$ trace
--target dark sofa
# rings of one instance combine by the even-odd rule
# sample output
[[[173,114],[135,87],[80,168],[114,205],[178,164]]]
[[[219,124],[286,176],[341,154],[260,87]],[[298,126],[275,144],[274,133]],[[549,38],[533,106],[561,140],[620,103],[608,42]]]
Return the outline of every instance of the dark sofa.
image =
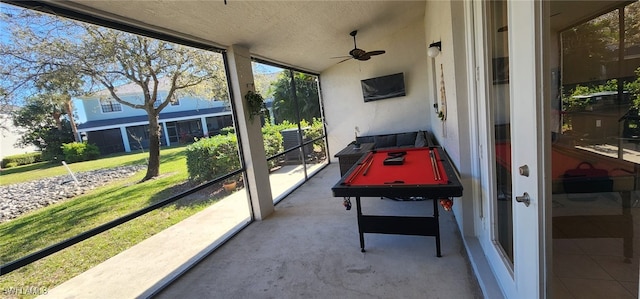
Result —
[[[407,132],[387,134],[364,136],[357,136],[355,141],[351,143],[374,143],[374,149],[394,148],[411,147],[425,147],[436,146],[437,144],[429,131],[416,131],[412,132]]]

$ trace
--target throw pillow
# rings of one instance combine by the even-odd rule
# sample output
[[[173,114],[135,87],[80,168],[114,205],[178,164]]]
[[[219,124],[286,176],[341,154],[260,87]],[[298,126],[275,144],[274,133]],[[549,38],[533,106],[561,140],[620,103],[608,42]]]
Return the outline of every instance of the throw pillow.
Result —
[[[417,134],[415,141],[415,147],[423,147],[427,146],[427,142],[424,131],[419,131]]]
[[[414,146],[415,140],[416,140],[417,132],[411,132],[409,133],[403,133],[397,134],[397,138],[396,142],[398,147],[407,146]]]

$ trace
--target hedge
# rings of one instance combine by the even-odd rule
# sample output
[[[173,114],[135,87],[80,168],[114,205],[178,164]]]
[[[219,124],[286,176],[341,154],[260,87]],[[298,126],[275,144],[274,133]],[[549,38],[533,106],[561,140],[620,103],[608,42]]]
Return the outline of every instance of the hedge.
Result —
[[[62,148],[65,162],[70,163],[93,160],[97,159],[100,155],[99,148],[95,145],[84,142],[75,142],[71,143],[62,144]]]
[[[42,161],[42,156],[40,152],[36,152],[34,153],[30,153],[14,155],[8,156],[3,158],[1,164],[3,168],[9,168],[22,165],[26,165],[36,163]]]
[[[199,182],[211,180],[228,173],[240,169],[240,162],[237,148],[237,137],[233,134],[228,134],[224,135],[216,135],[212,137],[200,139],[186,147],[186,160],[189,177],[194,180]]]
[[[237,138],[232,127],[228,127],[221,130],[228,133],[201,139],[186,147],[187,168],[191,179],[200,182],[211,180],[236,170],[240,168],[240,164],[237,149]],[[277,125],[267,123],[262,128],[264,146],[266,157],[270,157],[275,155],[284,151],[283,138],[280,132],[287,129],[297,128],[297,124],[293,124],[286,121]],[[310,127],[304,133],[305,140],[314,139],[323,135],[323,126],[320,120],[315,119],[311,125],[304,121],[301,124],[302,127]],[[320,147],[314,150],[324,152],[324,142],[316,142],[313,147]],[[269,167],[275,167],[279,163],[278,158],[268,162]]]

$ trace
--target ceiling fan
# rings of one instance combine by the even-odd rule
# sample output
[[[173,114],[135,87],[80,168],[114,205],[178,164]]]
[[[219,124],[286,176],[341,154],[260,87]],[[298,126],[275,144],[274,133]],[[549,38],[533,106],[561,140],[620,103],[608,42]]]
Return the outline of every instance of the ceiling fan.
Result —
[[[353,30],[350,34],[353,38],[354,42],[354,49],[348,52],[350,56],[341,56],[344,57],[350,57],[346,59],[339,62],[339,63],[352,59],[361,60],[359,61],[364,61],[368,60],[373,56],[384,54],[386,52],[383,50],[377,50],[368,52],[364,50],[357,48],[356,40],[357,30]],[[341,58],[339,57],[334,57],[337,58]]]

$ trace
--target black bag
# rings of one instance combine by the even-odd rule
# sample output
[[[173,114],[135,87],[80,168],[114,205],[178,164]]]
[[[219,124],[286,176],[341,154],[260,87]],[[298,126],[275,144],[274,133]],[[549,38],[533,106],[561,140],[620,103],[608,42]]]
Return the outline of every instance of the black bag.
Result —
[[[563,176],[563,185],[565,193],[584,193],[607,192],[611,192],[613,189],[613,181],[609,176],[607,170],[594,168],[592,164],[588,162],[581,162],[576,168],[567,170]]]

